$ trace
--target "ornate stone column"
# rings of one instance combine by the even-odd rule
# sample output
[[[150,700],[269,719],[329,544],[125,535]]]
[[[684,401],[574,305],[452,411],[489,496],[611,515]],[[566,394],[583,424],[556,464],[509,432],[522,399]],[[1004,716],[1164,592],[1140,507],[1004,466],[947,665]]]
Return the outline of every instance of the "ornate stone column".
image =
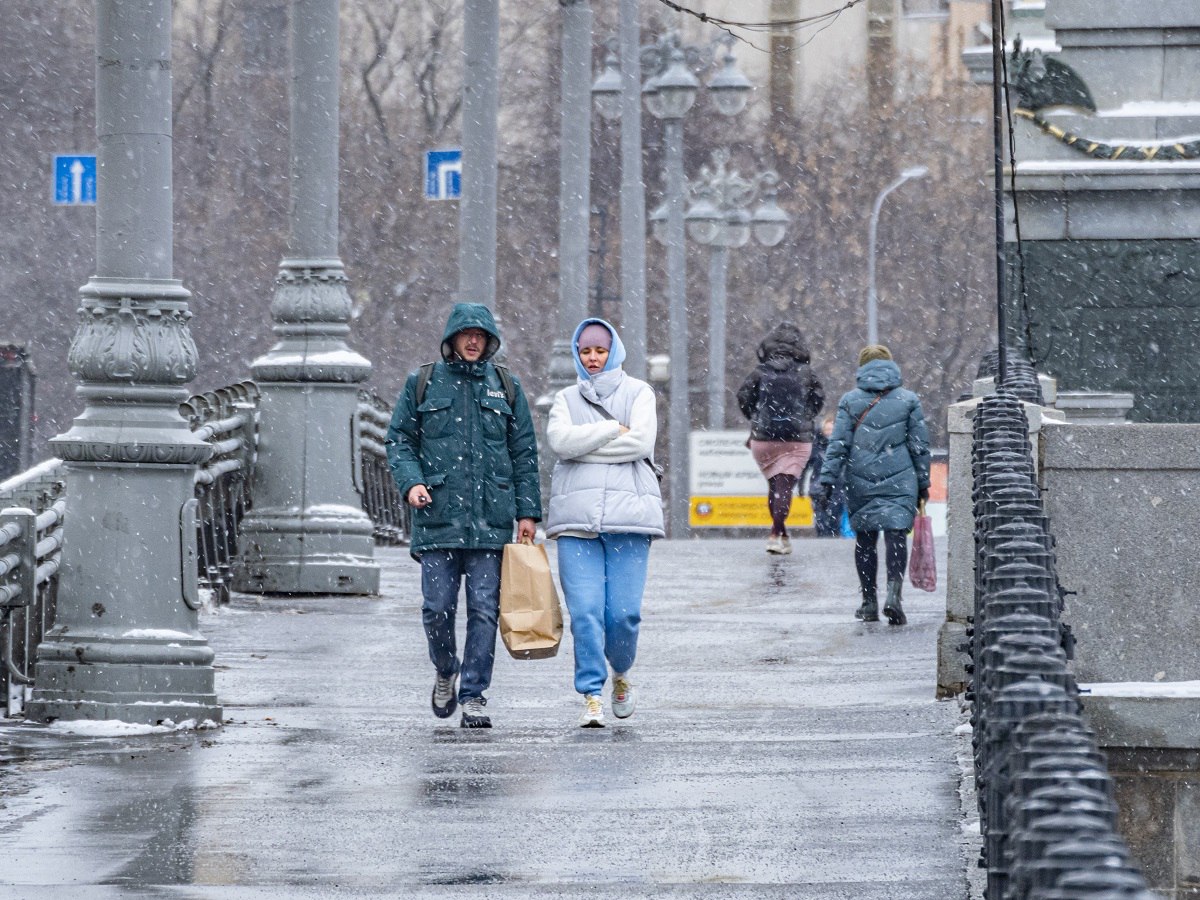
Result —
[[[221,723],[221,712],[213,689],[213,653],[198,629],[194,471],[211,450],[194,437],[178,409],[198,362],[189,328],[188,293],[172,275],[171,0],[98,0],[96,109],[98,145],[97,273],[81,290],[80,324],[68,357],[85,407],[69,431],[51,442],[67,468],[67,509],[56,621],[39,648],[34,691],[26,713],[32,720],[109,719],[146,724]]]
[[[379,567],[373,560],[373,527],[354,488],[354,422],[358,385],[370,375],[370,362],[346,345],[352,306],[338,249],[338,174],[339,0],[294,0],[292,5],[291,196],[289,256],[282,260],[271,310],[278,344],[251,365],[260,389],[260,431],[252,510],[243,521],[239,541],[241,557],[234,577],[235,590],[268,593],[371,594],[378,591]]]

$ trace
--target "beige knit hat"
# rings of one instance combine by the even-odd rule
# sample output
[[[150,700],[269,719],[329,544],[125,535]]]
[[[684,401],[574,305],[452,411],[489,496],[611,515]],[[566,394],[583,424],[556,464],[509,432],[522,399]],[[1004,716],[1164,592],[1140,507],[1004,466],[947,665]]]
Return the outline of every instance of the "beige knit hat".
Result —
[[[873,344],[863,347],[859,354],[858,365],[861,366],[869,362],[876,360],[892,360],[892,355],[889,349],[885,345],[877,344]]]

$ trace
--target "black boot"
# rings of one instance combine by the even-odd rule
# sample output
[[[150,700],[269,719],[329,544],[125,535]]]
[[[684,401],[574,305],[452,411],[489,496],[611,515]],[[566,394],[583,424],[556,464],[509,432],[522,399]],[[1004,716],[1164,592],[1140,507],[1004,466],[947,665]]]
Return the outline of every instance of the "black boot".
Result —
[[[888,581],[887,598],[884,609],[884,614],[887,618],[890,625],[904,625],[908,622],[901,603],[901,596],[902,580]]]
[[[879,621],[878,601],[876,589],[872,587],[861,589],[863,599],[862,604],[854,613],[855,618],[867,622]]]

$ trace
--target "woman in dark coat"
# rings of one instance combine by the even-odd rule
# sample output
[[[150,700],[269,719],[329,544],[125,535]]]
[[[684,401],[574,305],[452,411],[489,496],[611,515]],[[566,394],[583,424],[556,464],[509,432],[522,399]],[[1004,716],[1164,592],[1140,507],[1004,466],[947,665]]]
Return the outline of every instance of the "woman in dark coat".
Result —
[[[762,341],[757,351],[759,364],[740,387],[737,397],[742,414],[751,422],[750,449],[769,486],[768,503],[773,525],[766,549],[768,553],[786,554],[792,551],[785,523],[791,507],[792,495],[811,454],[815,417],[825,405],[822,385],[809,366],[810,354],[799,329],[788,323],[779,323]]]
[[[907,622],[901,603],[901,588],[907,563],[907,533],[912,527],[919,499],[927,499],[930,480],[930,449],[923,412],[918,395],[901,387],[902,376],[887,347],[872,344],[860,351],[857,387],[840,399],[834,428],[819,479],[829,493],[844,473],[850,521],[857,537],[855,557],[863,600],[854,616],[865,621],[879,620],[876,587],[878,534],[883,530],[886,550],[887,596],[884,612],[890,624],[901,625]]]

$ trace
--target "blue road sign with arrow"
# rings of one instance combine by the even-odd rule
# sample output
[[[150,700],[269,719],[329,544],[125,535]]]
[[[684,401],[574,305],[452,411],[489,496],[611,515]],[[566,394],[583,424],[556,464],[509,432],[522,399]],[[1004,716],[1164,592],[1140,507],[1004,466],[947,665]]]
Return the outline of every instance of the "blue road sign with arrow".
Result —
[[[55,155],[54,160],[54,203],[61,205],[95,205],[97,197],[97,157],[93,155]]]
[[[443,149],[426,151],[425,182],[425,198],[437,200],[456,199],[461,198],[462,158],[462,149]]]

